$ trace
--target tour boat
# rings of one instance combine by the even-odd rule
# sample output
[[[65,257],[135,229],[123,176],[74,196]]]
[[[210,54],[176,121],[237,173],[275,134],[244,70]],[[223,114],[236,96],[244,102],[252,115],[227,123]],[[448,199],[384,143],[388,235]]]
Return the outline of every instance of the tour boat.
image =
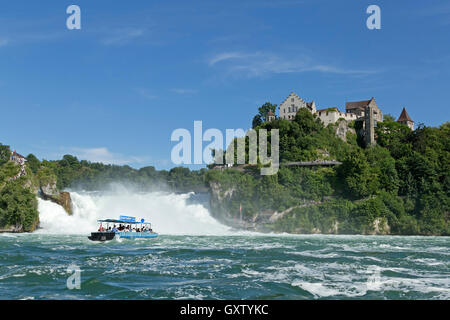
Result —
[[[88,239],[92,241],[109,241],[115,238],[134,239],[142,239],[155,238],[159,235],[154,232],[151,227],[151,223],[147,222],[143,219],[137,222],[135,217],[123,216],[118,219],[107,219],[97,220],[100,224],[99,228],[97,232],[92,232]],[[103,227],[105,223],[106,227]]]

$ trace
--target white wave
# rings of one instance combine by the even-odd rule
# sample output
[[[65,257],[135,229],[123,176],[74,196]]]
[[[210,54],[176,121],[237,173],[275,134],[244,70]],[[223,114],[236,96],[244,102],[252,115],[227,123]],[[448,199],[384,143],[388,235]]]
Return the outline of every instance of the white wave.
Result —
[[[223,225],[213,218],[205,207],[199,204],[191,204],[187,203],[190,194],[166,194],[154,192],[150,193],[136,193],[123,189],[112,193],[94,194],[71,192],[73,204],[73,215],[69,216],[63,208],[49,201],[39,200],[40,228],[37,233],[56,234],[87,234],[98,229],[96,220],[104,218],[117,218],[121,215],[134,216],[139,220],[142,218],[151,223],[155,232],[171,235],[224,235],[231,234],[230,228]]]
[[[298,281],[294,281],[291,286],[296,286],[301,288],[306,291],[307,291],[316,297],[325,297],[340,296],[355,297],[362,296],[366,294],[366,290],[362,290],[356,286],[349,288],[344,288],[340,287],[336,288],[330,285],[326,285],[322,283],[316,282],[314,283],[310,282]]]

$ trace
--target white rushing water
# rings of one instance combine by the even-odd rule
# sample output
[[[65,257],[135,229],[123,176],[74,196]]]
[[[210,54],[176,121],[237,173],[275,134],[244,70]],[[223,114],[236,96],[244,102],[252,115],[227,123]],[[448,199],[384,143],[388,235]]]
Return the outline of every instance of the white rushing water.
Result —
[[[132,192],[123,187],[113,192],[101,193],[83,193],[71,192],[74,212],[72,216],[67,215],[63,208],[49,201],[39,200],[40,228],[37,233],[58,234],[87,234],[98,229],[97,219],[114,218],[118,219],[120,215],[135,216],[139,222],[142,217],[151,224],[156,233],[172,235],[222,235],[231,233],[230,229],[212,218],[208,210],[202,205],[188,203],[189,194],[141,193]]]

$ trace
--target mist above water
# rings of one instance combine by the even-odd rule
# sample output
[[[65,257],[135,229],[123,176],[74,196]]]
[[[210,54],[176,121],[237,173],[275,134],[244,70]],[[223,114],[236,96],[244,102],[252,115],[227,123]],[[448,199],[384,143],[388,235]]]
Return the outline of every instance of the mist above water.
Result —
[[[180,194],[153,192],[144,193],[134,192],[124,187],[119,187],[112,191],[96,193],[71,192],[73,207],[73,215],[69,217],[62,207],[51,202],[39,199],[40,229],[36,232],[51,234],[87,234],[98,229],[97,219],[109,218],[118,219],[120,215],[134,216],[139,222],[143,217],[146,222],[151,222],[154,231],[160,234],[175,235],[223,235],[231,233],[230,228],[221,224],[211,216],[207,208],[200,204],[191,203],[189,194]]]

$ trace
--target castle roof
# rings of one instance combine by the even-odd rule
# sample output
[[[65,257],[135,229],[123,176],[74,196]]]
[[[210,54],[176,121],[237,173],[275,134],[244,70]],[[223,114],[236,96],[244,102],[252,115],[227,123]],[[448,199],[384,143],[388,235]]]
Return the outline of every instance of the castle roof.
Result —
[[[275,116],[275,114],[271,111],[270,110],[267,114],[267,116]]]
[[[317,110],[317,112],[322,112],[326,111],[331,112],[339,112],[339,109],[336,107],[328,107],[330,108],[326,108]]]
[[[370,100],[363,100],[365,101],[347,102],[346,103],[346,109],[348,110],[359,109],[363,109],[372,101]]]
[[[299,99],[299,100],[303,102],[305,101],[294,92],[291,92],[289,96],[280,104],[279,108],[281,108],[281,105],[285,103],[290,97],[295,97]]]
[[[405,107],[404,107],[400,116],[397,121],[398,122],[404,122],[409,121],[413,122],[413,120],[412,120],[407,112]]]

